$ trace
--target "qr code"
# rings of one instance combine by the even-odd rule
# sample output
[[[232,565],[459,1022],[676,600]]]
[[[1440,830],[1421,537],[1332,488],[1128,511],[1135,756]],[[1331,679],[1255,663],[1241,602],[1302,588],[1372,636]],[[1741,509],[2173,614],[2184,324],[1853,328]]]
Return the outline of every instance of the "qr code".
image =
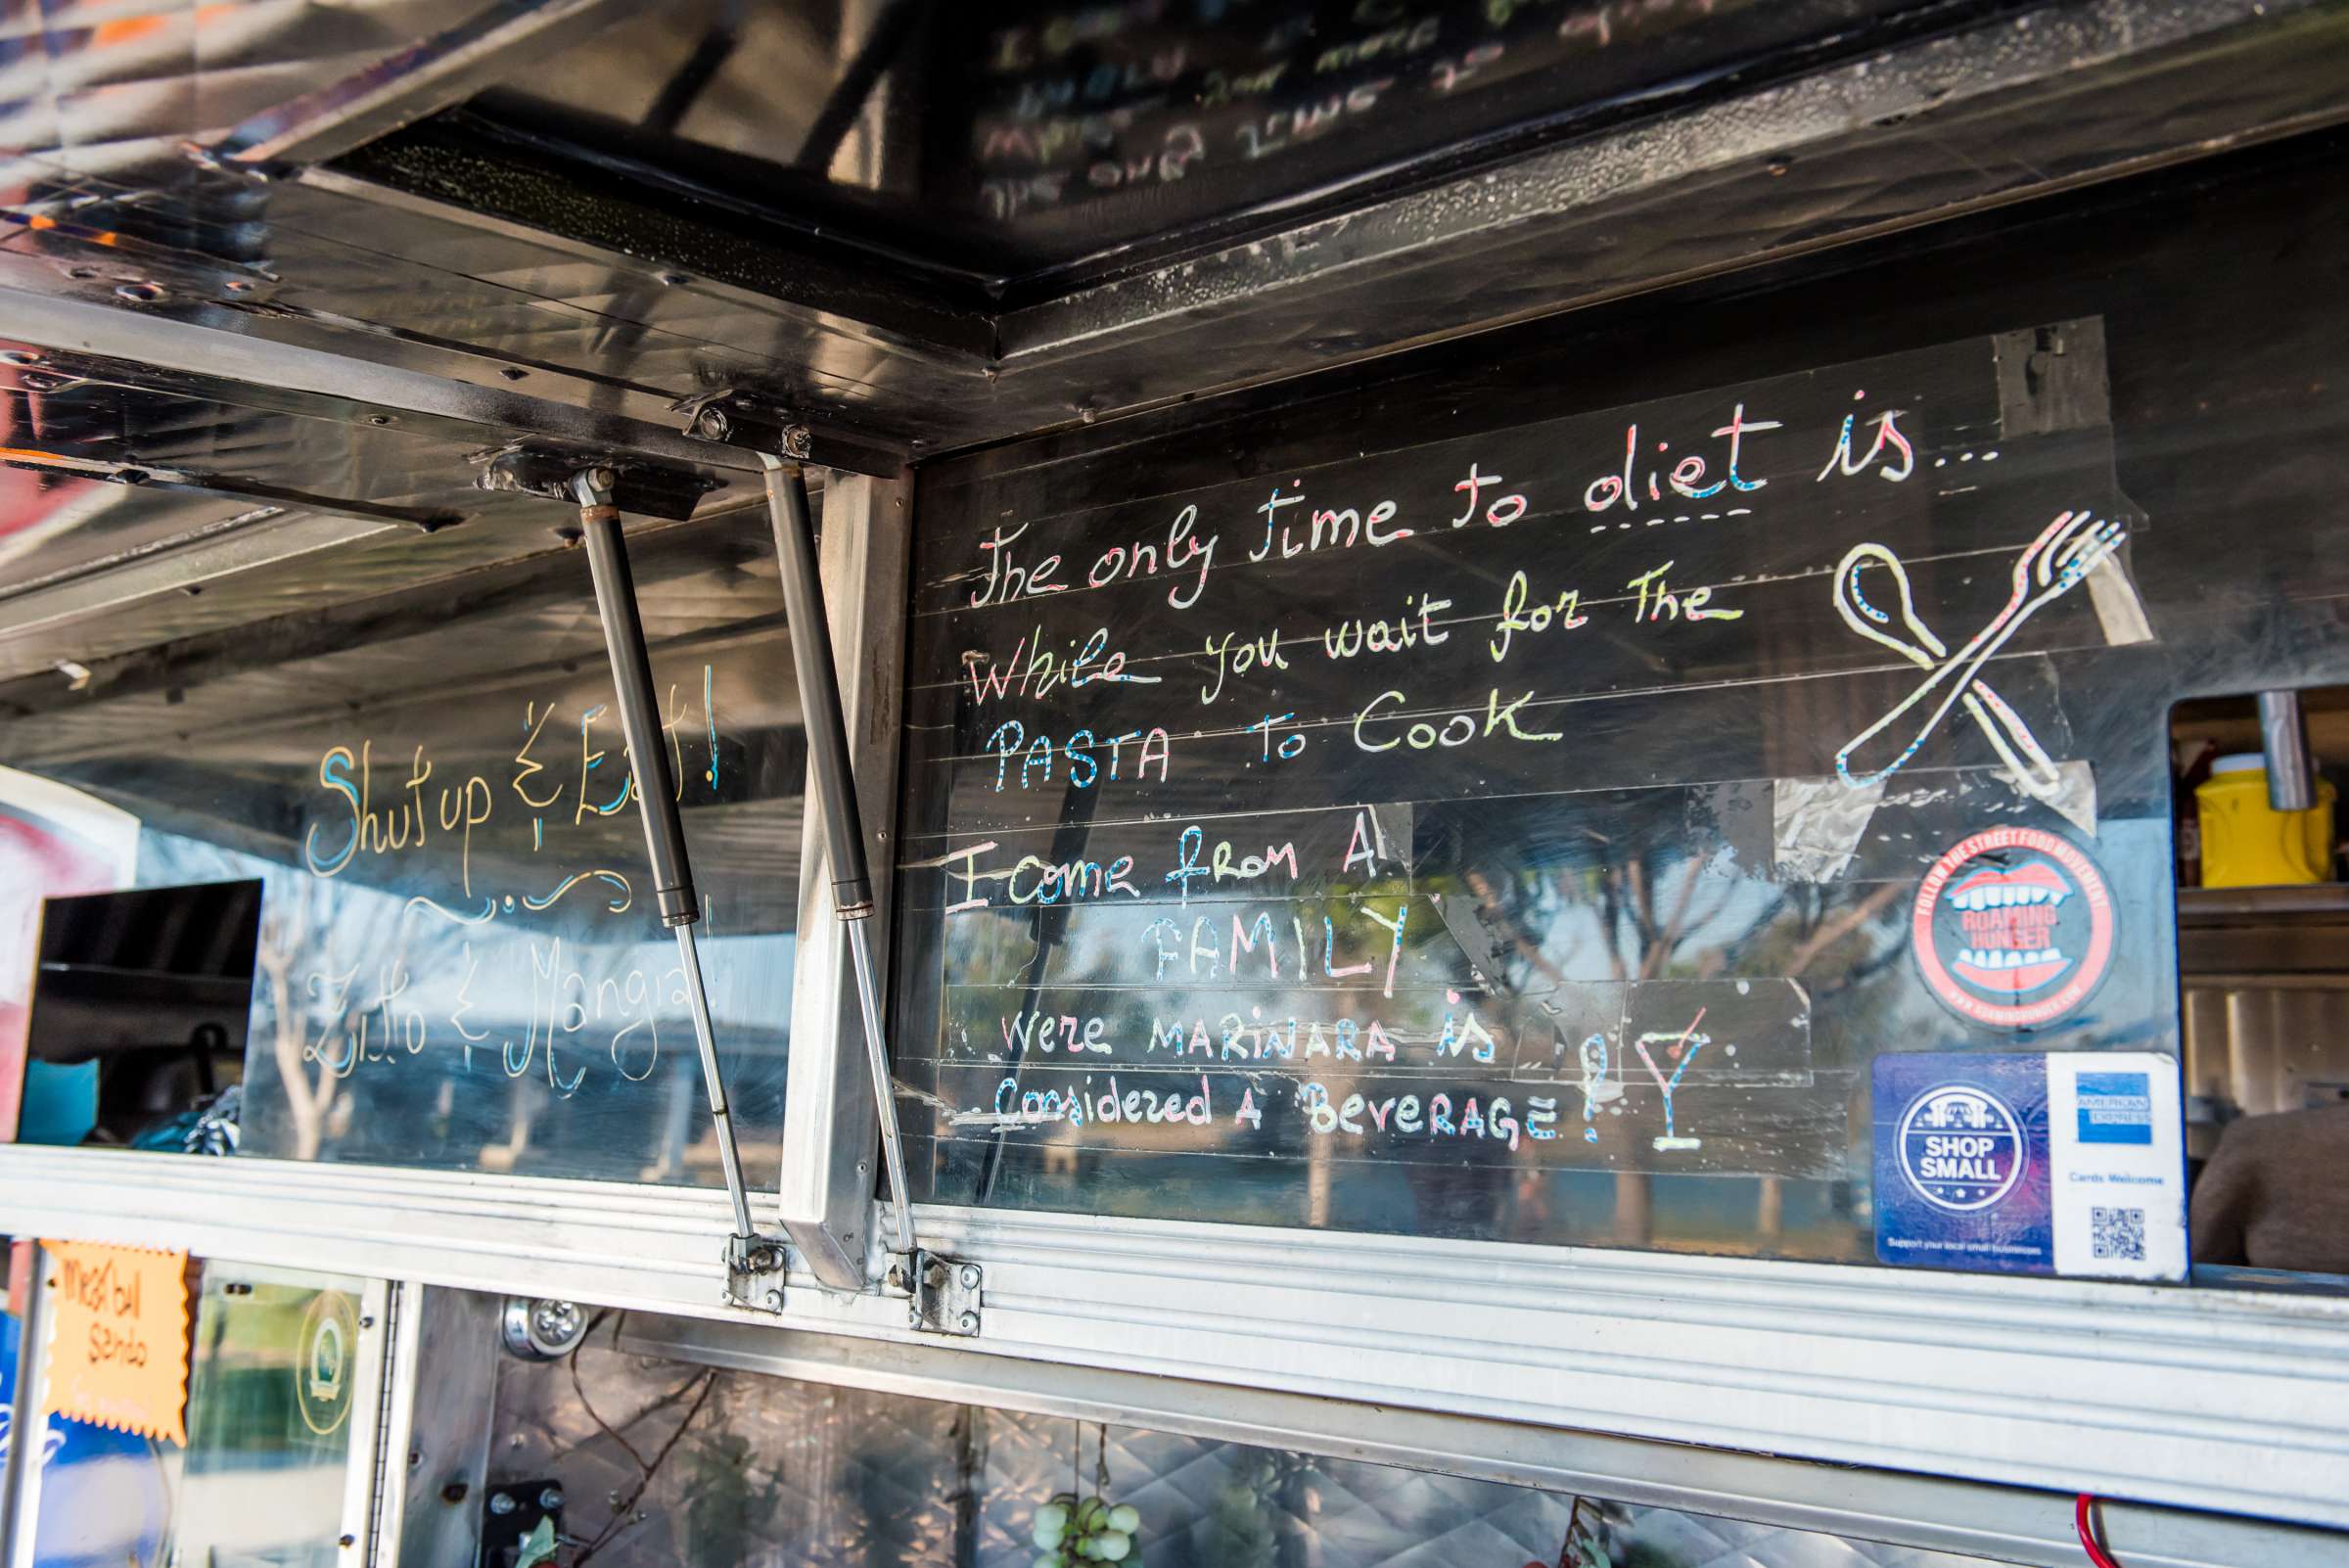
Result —
[[[2092,1254],[2095,1259],[2144,1261],[2145,1217],[2142,1208],[2092,1206]]]

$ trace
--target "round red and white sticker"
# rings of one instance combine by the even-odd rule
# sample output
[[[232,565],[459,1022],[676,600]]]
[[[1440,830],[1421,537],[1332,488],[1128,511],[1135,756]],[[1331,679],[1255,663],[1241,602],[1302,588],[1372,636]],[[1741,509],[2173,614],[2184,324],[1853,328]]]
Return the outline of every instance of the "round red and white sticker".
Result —
[[[1913,947],[1921,976],[1940,1001],[1965,1018],[1994,1027],[2030,1028],[2052,1022],[2081,1004],[2102,980],[2113,954],[2115,914],[2108,888],[2096,864],[2077,846],[2055,833],[2029,827],[1998,827],[1975,833],[1937,859],[1919,888],[1912,914]]]

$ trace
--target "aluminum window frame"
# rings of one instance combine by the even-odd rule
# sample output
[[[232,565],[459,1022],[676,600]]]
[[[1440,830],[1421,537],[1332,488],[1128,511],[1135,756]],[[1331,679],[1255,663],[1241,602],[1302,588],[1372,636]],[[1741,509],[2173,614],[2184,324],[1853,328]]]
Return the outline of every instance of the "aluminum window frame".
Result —
[[[1474,1419],[1550,1438],[1562,1433],[1750,1453],[2349,1528],[2349,1300],[2307,1295],[1934,1273],[1868,1267],[916,1205],[921,1242],[986,1269],[979,1353],[1103,1377],[1139,1373],[1225,1393],[1238,1410],[1261,1399],[1330,1400],[1349,1410]],[[238,1158],[214,1161],[108,1150],[0,1146],[0,1229],[185,1248],[205,1257],[771,1325],[798,1334],[913,1347],[902,1295],[826,1289],[882,1271],[870,1098],[811,816],[793,994],[792,1101],[777,1187],[755,1194],[754,1219],[793,1230],[792,1270],[782,1314],[745,1313],[722,1302],[726,1198],[713,1189]],[[869,838],[879,865],[894,865],[910,497],[904,481],[843,481],[827,495],[821,553]]]

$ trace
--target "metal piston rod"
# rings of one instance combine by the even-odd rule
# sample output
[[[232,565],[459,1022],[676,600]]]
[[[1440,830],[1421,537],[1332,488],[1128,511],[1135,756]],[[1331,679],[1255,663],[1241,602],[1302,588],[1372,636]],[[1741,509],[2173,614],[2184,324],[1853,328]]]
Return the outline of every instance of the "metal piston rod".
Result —
[[[657,904],[663,923],[674,932],[681,957],[703,1074],[735,1224],[728,1258],[737,1268],[751,1268],[754,1254],[770,1245],[755,1232],[693,929],[700,911],[654,691],[646,643],[617,506],[612,503],[616,476],[609,469],[588,469],[573,479],[603,633],[613,671],[617,705],[633,767],[634,787],[645,831]]]
[[[852,966],[893,1206],[896,1251],[908,1254],[915,1248],[902,1145],[894,1101],[894,1084],[884,1038],[868,928],[874,905],[828,621],[819,584],[813,526],[803,468],[798,461],[761,452],[769,507],[799,680],[811,766],[825,832],[835,908],[846,936]]]

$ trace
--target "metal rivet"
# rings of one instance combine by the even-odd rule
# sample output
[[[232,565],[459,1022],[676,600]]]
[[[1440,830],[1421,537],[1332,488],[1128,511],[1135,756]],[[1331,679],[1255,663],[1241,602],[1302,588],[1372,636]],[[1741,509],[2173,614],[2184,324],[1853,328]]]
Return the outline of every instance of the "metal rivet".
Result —
[[[658,281],[667,286],[675,287],[689,283],[691,279],[687,273],[673,271],[664,271],[657,275]]]
[[[117,298],[130,302],[154,302],[163,298],[165,292],[161,285],[151,282],[138,282],[117,286],[115,293]]]
[[[979,1317],[975,1313],[964,1312],[958,1319],[960,1328],[967,1333],[976,1333],[980,1325]]]
[[[381,427],[390,425],[392,421],[390,416],[381,414],[368,416],[367,423],[372,426]]]
[[[1770,159],[1766,164],[1766,171],[1773,177],[1782,176],[1791,170],[1793,160],[1789,157],[1781,155]]]
[[[344,1534],[339,1539],[339,1545],[345,1549],[354,1545],[356,1542],[355,1536],[350,1534]]]
[[[444,1502],[452,1505],[461,1503],[469,1494],[469,1484],[461,1479],[449,1483],[441,1489],[439,1496]]]
[[[965,1266],[961,1270],[960,1276],[961,1284],[966,1288],[975,1289],[981,1284],[981,1271],[974,1266]]]
[[[784,1305],[784,1296],[782,1291],[777,1288],[767,1291],[766,1304],[769,1310],[776,1313],[782,1312]]]

